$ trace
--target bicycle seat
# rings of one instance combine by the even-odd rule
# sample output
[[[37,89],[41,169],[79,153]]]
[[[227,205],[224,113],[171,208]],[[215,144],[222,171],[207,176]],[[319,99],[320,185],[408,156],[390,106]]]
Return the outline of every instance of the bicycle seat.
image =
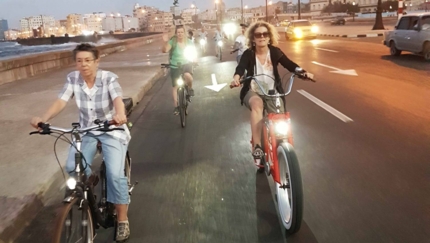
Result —
[[[133,103],[132,98],[126,97],[127,98],[123,98],[123,102],[125,107],[127,117],[128,116],[132,113],[131,112],[133,107]]]

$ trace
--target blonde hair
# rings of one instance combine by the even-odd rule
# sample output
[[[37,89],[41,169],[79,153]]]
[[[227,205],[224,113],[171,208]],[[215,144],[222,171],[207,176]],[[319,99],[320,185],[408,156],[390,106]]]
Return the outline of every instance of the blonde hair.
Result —
[[[269,33],[269,35],[270,39],[269,44],[276,46],[277,44],[278,46],[279,34],[275,27],[269,23],[263,21],[259,21],[259,22],[254,23],[249,27],[248,28],[245,34],[245,35],[247,38],[247,45],[250,49],[251,48],[253,47],[254,33],[257,28],[262,27],[266,27]]]

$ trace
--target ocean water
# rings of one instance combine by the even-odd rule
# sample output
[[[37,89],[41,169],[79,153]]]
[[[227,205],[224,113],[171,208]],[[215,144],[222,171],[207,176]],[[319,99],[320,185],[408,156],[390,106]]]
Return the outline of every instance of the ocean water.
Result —
[[[29,46],[25,46],[21,45],[16,42],[0,42],[0,60],[6,60],[12,58],[20,57],[33,54],[49,52],[53,51],[72,50],[80,43],[68,43],[56,45],[49,45]],[[103,45],[109,43],[117,42],[118,40],[111,38],[102,38],[97,44],[91,43],[97,45]]]

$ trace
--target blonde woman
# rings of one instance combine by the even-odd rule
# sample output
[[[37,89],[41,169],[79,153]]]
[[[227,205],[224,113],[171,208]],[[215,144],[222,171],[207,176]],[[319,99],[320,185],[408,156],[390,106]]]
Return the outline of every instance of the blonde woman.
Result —
[[[248,76],[252,76],[258,74],[265,74],[271,77],[260,76],[259,80],[266,91],[274,89],[279,93],[284,93],[281,83],[281,79],[277,67],[280,64],[291,72],[294,72],[299,66],[291,60],[277,47],[279,36],[274,26],[266,22],[256,22],[249,27],[246,33],[248,49],[244,52],[236,69],[233,80],[231,83],[232,86],[239,86],[241,77],[246,71]],[[257,159],[261,158],[264,153],[261,147],[261,141],[263,110],[265,108],[270,112],[276,112],[273,102],[267,102],[267,98],[262,95],[261,91],[253,80],[244,83],[240,93],[241,104],[245,104],[246,107],[251,110],[251,127],[254,146],[253,156]],[[281,104],[281,108],[284,113],[284,104]]]

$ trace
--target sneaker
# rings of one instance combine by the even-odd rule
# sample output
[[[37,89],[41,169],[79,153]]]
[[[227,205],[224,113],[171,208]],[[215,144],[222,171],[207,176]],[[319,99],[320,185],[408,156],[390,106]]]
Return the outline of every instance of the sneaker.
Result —
[[[189,88],[188,93],[189,96],[194,96],[194,90],[191,88]]]
[[[128,221],[126,222],[118,222],[117,230],[116,235],[116,241],[119,243],[125,242],[129,239],[130,233],[129,223]]]
[[[180,114],[179,113],[179,107],[175,107],[174,110],[173,114],[176,115]]]
[[[254,149],[254,150],[252,154],[255,160],[256,159],[260,159],[264,156],[264,152],[261,147],[261,146],[257,144]]]

